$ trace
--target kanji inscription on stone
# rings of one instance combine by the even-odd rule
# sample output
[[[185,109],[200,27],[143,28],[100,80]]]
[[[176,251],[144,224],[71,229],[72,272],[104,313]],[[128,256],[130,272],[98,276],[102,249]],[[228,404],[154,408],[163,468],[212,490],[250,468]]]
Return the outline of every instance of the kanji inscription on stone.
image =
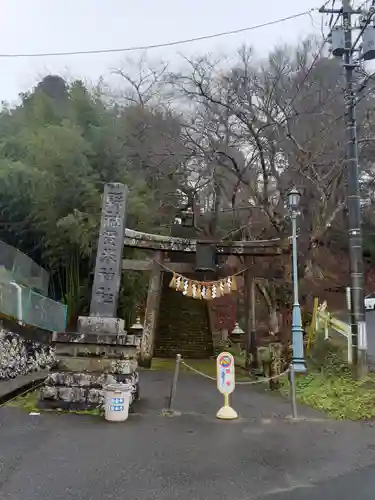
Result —
[[[107,183],[104,188],[100,231],[97,250],[96,262],[94,279],[90,309],[90,316],[112,317],[113,318],[117,316],[117,308],[121,277],[122,265],[122,253],[124,241],[124,236],[126,220],[126,206],[128,189],[125,185],[118,183]]]

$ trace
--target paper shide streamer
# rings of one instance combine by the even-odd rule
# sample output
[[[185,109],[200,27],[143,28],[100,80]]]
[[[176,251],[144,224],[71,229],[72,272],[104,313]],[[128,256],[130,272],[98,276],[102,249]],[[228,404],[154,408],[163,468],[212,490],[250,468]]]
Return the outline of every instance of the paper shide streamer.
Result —
[[[173,289],[182,293],[183,295],[197,299],[213,300],[214,299],[231,293],[237,289],[235,276],[230,276],[214,281],[199,281],[187,278],[173,272],[173,276],[169,286]]]

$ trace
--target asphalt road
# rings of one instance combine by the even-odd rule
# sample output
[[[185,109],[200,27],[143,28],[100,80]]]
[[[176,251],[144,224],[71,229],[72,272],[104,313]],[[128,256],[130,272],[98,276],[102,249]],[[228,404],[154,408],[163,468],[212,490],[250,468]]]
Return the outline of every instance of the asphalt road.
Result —
[[[165,417],[159,410],[165,406],[171,374],[148,372],[141,374],[141,401],[136,412],[126,423],[110,424],[97,417],[47,413],[32,417],[18,408],[0,408],[0,500],[116,500],[128,498],[134,500],[216,500],[221,497],[236,500],[310,500],[319,498],[369,500],[374,498],[375,484],[375,425],[368,423],[333,422],[310,410],[300,408],[301,420],[294,422],[289,419],[290,406],[288,401],[248,386],[238,386],[233,396],[233,406],[239,413],[240,419],[230,422],[216,420],[215,414],[222,402],[213,381],[181,373],[175,407],[178,411],[174,417]]]
[[[375,478],[375,466],[373,465],[356,471],[331,479],[309,487],[296,488],[291,491],[273,492],[269,495],[263,496],[263,500],[308,500],[327,499],[331,500],[348,499],[371,500],[374,498]]]

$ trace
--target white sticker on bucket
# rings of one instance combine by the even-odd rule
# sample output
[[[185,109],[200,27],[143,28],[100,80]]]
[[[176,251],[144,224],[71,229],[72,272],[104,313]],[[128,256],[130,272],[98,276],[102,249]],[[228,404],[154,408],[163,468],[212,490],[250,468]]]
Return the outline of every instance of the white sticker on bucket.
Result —
[[[124,404],[124,398],[112,398],[112,405],[119,405]]]
[[[119,406],[115,405],[117,406],[111,406],[110,409],[112,411],[124,411],[124,406]]]

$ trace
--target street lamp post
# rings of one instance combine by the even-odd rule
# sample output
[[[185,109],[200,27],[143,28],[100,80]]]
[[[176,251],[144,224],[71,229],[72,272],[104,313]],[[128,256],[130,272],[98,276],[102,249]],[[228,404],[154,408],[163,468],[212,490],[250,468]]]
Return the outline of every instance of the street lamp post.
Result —
[[[288,207],[290,212],[292,224],[292,267],[293,289],[292,327],[292,346],[293,354],[292,365],[294,372],[306,372],[306,365],[304,355],[303,333],[301,311],[299,302],[298,281],[298,265],[297,242],[297,225],[298,207],[300,199],[300,192],[294,187],[288,194]]]

